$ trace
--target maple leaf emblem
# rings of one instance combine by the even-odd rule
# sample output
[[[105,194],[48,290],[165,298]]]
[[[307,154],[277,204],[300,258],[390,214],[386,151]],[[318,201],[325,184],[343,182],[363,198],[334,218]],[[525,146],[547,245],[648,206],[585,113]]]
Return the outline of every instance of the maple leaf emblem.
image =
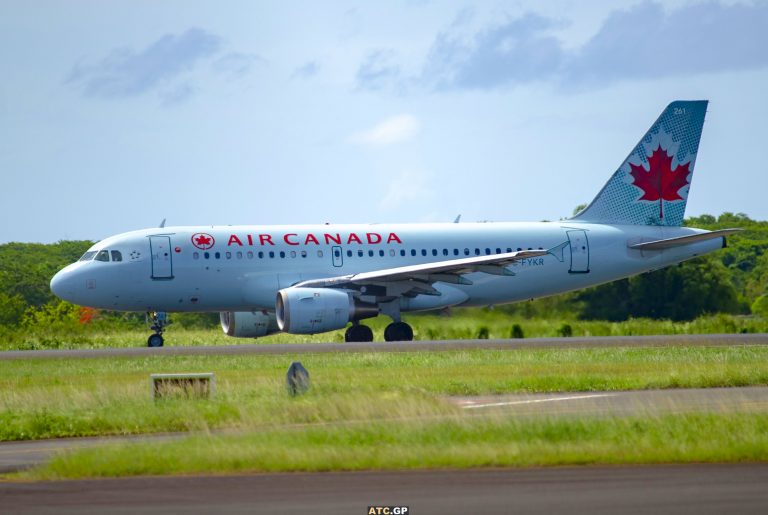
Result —
[[[194,246],[202,250],[210,249],[214,245],[215,241],[212,235],[202,233],[197,233],[193,235],[191,239]]]
[[[641,165],[630,164],[631,169],[630,174],[634,180],[633,184],[642,190],[644,194],[637,200],[654,201],[659,201],[660,217],[663,220],[663,201],[672,201],[683,200],[678,191],[689,184],[688,177],[690,170],[690,161],[684,164],[680,164],[673,170],[671,166],[673,157],[669,155],[659,145],[648,159],[649,169],[647,170]]]

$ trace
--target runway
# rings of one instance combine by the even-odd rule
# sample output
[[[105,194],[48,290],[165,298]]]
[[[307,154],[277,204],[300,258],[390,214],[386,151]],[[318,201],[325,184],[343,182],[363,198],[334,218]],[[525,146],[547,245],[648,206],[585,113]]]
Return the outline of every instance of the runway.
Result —
[[[0,360],[74,358],[173,356],[204,355],[248,355],[252,354],[291,355],[345,352],[361,353],[368,352],[411,352],[485,349],[494,350],[624,347],[712,346],[768,345],[768,334],[708,334],[704,335],[676,335],[554,338],[460,340],[397,342],[299,344],[246,344],[222,346],[170,346],[159,348],[135,347],[125,348],[60,350],[0,351]]]
[[[482,469],[435,471],[397,471],[391,472],[262,474],[247,476],[169,477],[147,477],[123,479],[30,483],[0,483],[0,505],[5,513],[24,514],[117,513],[163,514],[168,513],[204,514],[217,513],[303,514],[366,514],[370,505],[406,505],[412,515],[449,514],[587,514],[720,514],[724,513],[763,514],[768,501],[768,464],[684,465],[613,467],[571,467],[516,469]]]

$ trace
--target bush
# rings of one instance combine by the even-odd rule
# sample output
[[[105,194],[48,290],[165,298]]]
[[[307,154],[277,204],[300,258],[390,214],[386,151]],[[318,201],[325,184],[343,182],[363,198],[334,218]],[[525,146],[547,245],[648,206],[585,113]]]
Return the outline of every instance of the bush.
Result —
[[[488,339],[489,337],[489,328],[486,326],[481,326],[478,331],[477,335],[477,339]]]
[[[567,323],[563,323],[557,330],[557,335],[561,337],[571,337],[573,334],[573,330],[571,325]]]
[[[511,338],[520,339],[524,338],[524,333],[522,327],[518,324],[514,324],[512,327],[510,336]]]

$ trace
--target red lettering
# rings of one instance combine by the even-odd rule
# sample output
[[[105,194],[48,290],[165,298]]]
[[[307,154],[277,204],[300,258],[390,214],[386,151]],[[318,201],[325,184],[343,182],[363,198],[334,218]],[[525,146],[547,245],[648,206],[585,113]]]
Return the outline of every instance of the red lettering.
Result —
[[[379,234],[375,233],[366,233],[367,240],[369,244],[377,244],[381,243],[382,239],[382,238]]]
[[[289,245],[299,245],[299,243],[298,242],[294,242],[289,240],[289,237],[297,237],[297,234],[293,233],[287,233],[289,234],[285,234],[283,240]]]
[[[350,233],[347,243],[349,244],[353,242],[353,241],[359,244],[362,244],[362,242],[358,236],[354,233]]]
[[[337,244],[341,244],[341,238],[339,234],[333,235],[329,234],[325,233],[327,234],[324,234],[325,242],[326,244],[330,244],[331,240]]]
[[[230,246],[234,243],[235,243],[240,246],[244,246],[243,245],[240,239],[234,234],[233,234],[229,237],[228,246]]]
[[[311,242],[317,245],[319,245],[319,241],[317,239],[314,235],[310,233],[310,234],[307,235],[305,241],[305,245],[309,244]]]
[[[260,243],[262,246],[266,243],[267,243],[274,246],[274,243],[272,242],[271,235],[267,234],[260,234],[259,237]]]
[[[389,233],[388,240],[387,238],[387,243],[389,243],[395,241],[400,244],[402,244],[402,242],[398,236],[394,233]]]
[[[248,234],[247,237],[248,244],[249,246],[253,246],[253,239],[251,234]]]

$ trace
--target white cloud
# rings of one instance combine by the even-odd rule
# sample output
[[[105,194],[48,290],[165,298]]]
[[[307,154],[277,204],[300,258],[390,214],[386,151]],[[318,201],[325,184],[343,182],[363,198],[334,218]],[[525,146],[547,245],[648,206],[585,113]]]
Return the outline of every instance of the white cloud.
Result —
[[[373,146],[385,146],[410,140],[419,132],[421,125],[419,121],[415,116],[408,114],[402,114],[388,118],[371,128],[354,134],[349,139],[351,143]]]

